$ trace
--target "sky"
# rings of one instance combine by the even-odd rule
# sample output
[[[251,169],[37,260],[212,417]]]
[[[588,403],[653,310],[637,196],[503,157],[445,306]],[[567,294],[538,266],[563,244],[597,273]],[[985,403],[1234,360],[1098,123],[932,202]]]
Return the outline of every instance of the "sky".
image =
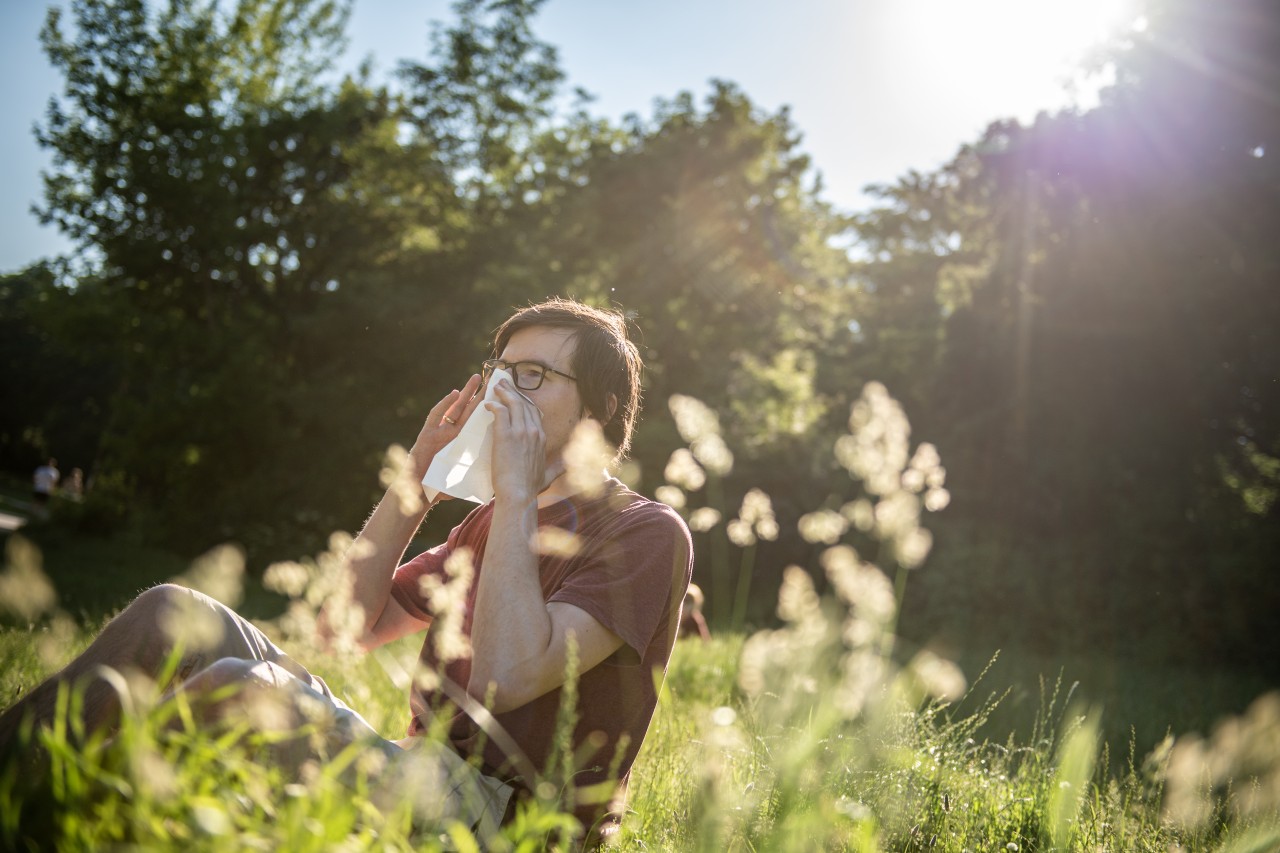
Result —
[[[1079,68],[1091,46],[1134,23],[1131,0],[649,0],[549,0],[534,23],[538,37],[556,46],[570,86],[579,86],[596,96],[591,110],[613,120],[631,112],[651,117],[654,100],[689,90],[701,102],[714,78],[735,82],[762,110],[773,112],[786,105],[816,170],[822,173],[824,198],[845,212],[866,209],[872,201],[863,191],[868,184],[891,183],[909,170],[929,171],[949,161],[964,143],[974,141],[991,121],[1012,117],[1029,123],[1038,112],[1093,104],[1104,76],[1079,81]],[[40,172],[51,165],[31,133],[62,82],[41,51],[37,37],[48,5],[34,0],[0,0],[0,157],[5,175],[0,196],[0,273],[14,272],[41,258],[72,250],[71,244],[52,227],[41,226],[30,208],[41,196]],[[427,60],[430,22],[451,20],[450,0],[355,0],[348,32],[350,44],[338,63],[345,70],[371,58],[376,79],[386,79],[401,59]]]

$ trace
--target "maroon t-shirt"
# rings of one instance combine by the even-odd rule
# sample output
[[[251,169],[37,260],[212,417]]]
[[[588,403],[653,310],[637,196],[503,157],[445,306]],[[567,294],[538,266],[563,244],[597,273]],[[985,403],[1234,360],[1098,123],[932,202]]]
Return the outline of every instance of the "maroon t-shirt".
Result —
[[[608,812],[611,774],[623,786],[649,725],[675,638],[681,604],[692,573],[692,542],[683,520],[667,506],[645,499],[611,478],[600,498],[568,498],[538,511],[539,528],[555,527],[572,534],[573,549],[539,557],[539,573],[544,599],[578,606],[620,637],[625,644],[607,659],[578,677],[577,724],[573,733],[573,752],[577,754],[575,812],[589,829],[602,816],[615,823],[619,816]],[[492,502],[473,511],[441,544],[397,568],[391,594],[408,613],[426,620],[433,615],[424,592],[423,579],[430,576],[446,582],[445,561],[460,548],[470,549],[476,572],[466,596],[461,629],[468,637],[493,509]],[[410,694],[410,734],[421,734],[434,720],[446,722],[449,741],[463,756],[478,756],[485,774],[512,781],[518,788],[526,784],[506,755],[443,691],[414,686]],[[557,688],[523,706],[494,716],[540,773],[549,767],[563,689]],[[438,662],[435,635],[444,620],[436,619],[428,630],[420,656],[421,665],[465,689],[470,675],[470,658]]]

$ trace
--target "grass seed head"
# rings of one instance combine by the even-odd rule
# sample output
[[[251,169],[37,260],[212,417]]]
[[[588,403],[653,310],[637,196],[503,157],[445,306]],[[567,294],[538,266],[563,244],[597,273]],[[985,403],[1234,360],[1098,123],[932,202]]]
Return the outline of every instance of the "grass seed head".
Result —
[[[581,493],[588,497],[595,497],[603,493],[604,485],[603,473],[607,471],[617,451],[605,440],[600,422],[594,419],[583,419],[576,426],[564,451],[565,473],[568,483],[575,493]]]
[[[419,479],[413,473],[408,451],[399,444],[391,444],[385,454],[382,468],[379,473],[379,480],[383,487],[393,491],[399,500],[401,512],[405,517],[411,517],[422,511],[424,497]]]
[[[687,504],[687,499],[683,490],[676,486],[667,484],[659,487],[655,490],[655,498],[659,501],[678,511],[685,508]]]
[[[691,530],[695,532],[708,532],[720,522],[722,517],[719,511],[711,507],[701,507],[694,511],[690,516],[688,520],[688,524]]]
[[[677,394],[669,398],[669,407],[681,437],[687,442],[695,442],[709,435],[720,435],[719,416],[704,403],[690,396]]]
[[[50,611],[56,606],[57,598],[53,585],[42,571],[42,556],[38,548],[24,537],[14,534],[9,537],[5,550],[5,570],[0,575],[0,609],[29,622]]]
[[[664,470],[664,477],[668,483],[675,485],[689,492],[695,492],[699,490],[705,485],[706,477],[705,472],[692,453],[688,448],[677,448],[671,455]]]

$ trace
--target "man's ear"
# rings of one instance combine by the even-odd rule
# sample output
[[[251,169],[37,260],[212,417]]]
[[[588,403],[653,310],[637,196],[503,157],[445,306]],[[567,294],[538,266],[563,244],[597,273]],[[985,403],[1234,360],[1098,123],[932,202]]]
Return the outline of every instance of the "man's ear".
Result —
[[[609,393],[606,398],[607,414],[603,419],[595,412],[588,410],[589,415],[600,422],[602,426],[608,424],[612,419],[617,410],[618,402],[617,394]]]

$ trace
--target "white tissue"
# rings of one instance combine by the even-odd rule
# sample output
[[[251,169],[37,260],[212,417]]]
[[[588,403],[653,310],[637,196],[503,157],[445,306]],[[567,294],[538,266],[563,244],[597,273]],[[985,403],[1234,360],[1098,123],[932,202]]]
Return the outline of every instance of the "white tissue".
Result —
[[[486,503],[494,497],[491,475],[493,413],[480,404],[473,412],[457,436],[436,454],[422,482],[424,492],[429,502],[434,500],[439,493],[482,504]],[[490,376],[484,399],[485,403],[493,399],[498,379],[504,377],[511,383],[510,374],[504,369],[495,369]]]

